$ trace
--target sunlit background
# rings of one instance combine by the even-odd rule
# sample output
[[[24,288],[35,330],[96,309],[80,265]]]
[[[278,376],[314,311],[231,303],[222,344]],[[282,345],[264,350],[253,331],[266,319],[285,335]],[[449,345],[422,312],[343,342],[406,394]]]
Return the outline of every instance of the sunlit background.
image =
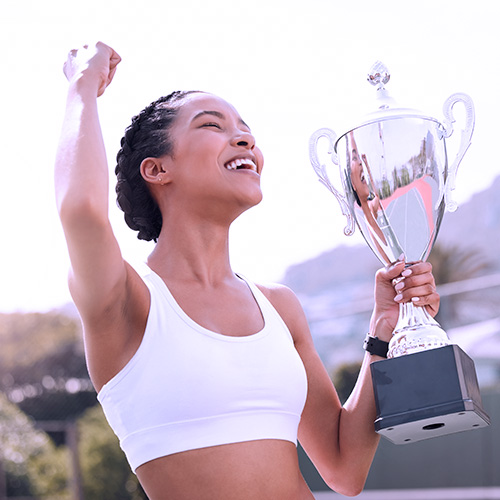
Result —
[[[462,206],[457,213],[446,214],[432,258],[442,300],[439,320],[449,334],[475,361],[485,408],[492,418],[491,427],[398,447],[382,440],[362,498],[469,499],[500,498],[499,469],[500,414],[500,286],[499,239],[500,201],[494,189],[500,189],[500,166],[497,158],[500,67],[500,1],[429,0],[376,2],[372,0],[193,0],[132,2],[127,0],[3,0],[0,6],[0,212],[2,216],[0,250],[0,499],[24,494],[49,499],[145,498],[99,408],[85,365],[80,324],[72,308],[66,282],[68,255],[54,203],[53,164],[62,122],[67,84],[61,69],[68,51],[96,39],[110,44],[122,57],[114,82],[98,102],[110,169],[110,218],[126,259],[139,267],[153,247],[139,240],[126,226],[114,200],[114,159],[124,130],[133,115],[160,96],[181,88],[210,91],[232,102],[252,129],[266,160],[262,183],[265,201],[239,218],[232,231],[231,256],[234,269],[255,281],[285,281],[298,293],[307,315],[317,349],[343,400],[350,392],[364,351],[360,346],[370,319],[373,274],[378,264],[358,233],[349,238],[343,235],[345,220],[334,197],[319,183],[308,158],[308,139],[317,128],[328,127],[340,134],[358,117],[374,110],[374,89],[366,81],[367,72],[376,59],[385,62],[392,76],[387,88],[401,106],[417,108],[442,121],[442,104],[451,93],[467,92],[475,102],[476,122],[472,145],[459,168],[455,198]],[[301,469],[317,499],[333,498],[302,453],[299,457]],[[462,114],[457,108],[457,130],[447,143],[452,154],[458,147]],[[332,180],[341,181],[332,169]]]
[[[327,126],[340,133],[352,118],[372,110],[374,90],[366,81],[366,74],[372,63],[380,58],[393,74],[388,88],[402,106],[417,107],[441,120],[443,102],[454,91],[470,93],[476,105],[476,126],[472,145],[458,173],[456,199],[462,202],[489,185],[500,172],[495,146],[498,140],[499,29],[500,3],[493,1],[434,0],[402,1],[254,0],[247,2],[224,0],[143,1],[91,0],[84,2],[61,0],[3,0],[0,21],[1,80],[1,163],[0,206],[2,217],[0,311],[44,311],[69,302],[66,281],[68,258],[54,203],[52,168],[61,125],[67,85],[61,67],[69,50],[97,38],[114,47],[123,58],[113,83],[99,103],[111,173],[122,132],[132,116],[157,97],[176,89],[200,89],[216,93],[231,102],[250,125],[267,160],[262,181],[265,200],[235,223],[232,235],[232,267],[256,281],[279,281],[287,267],[315,256],[338,245],[360,243],[359,235],[349,239],[342,234],[344,222],[335,199],[319,184],[308,159],[308,137],[318,128]],[[110,204],[112,222],[126,258],[135,264],[144,261],[152,246],[136,239],[135,234],[126,227],[111,195]]]

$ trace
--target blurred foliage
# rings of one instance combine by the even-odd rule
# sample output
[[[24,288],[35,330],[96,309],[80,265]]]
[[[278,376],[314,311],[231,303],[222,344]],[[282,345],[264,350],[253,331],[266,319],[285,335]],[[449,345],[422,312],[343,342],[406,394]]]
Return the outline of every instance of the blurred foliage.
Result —
[[[63,447],[57,449],[52,443],[46,434],[36,429],[32,421],[14,405],[8,401],[4,394],[0,393],[0,459],[7,477],[7,495],[34,495],[38,498],[63,499],[69,499],[67,488],[67,450]]]
[[[494,268],[494,263],[483,254],[479,250],[465,246],[451,245],[443,245],[438,241],[433,248],[428,260],[433,265],[433,272],[437,285],[464,280],[479,276]]]
[[[49,313],[26,313],[0,314],[0,342],[2,346],[0,353],[0,378],[15,368],[29,367],[58,349],[62,344],[75,343],[82,345],[80,321],[56,312]]]
[[[495,268],[495,262],[476,248],[459,245],[444,245],[437,242],[430,254],[428,261],[433,265],[433,274],[438,285],[458,282],[478,277],[487,273]],[[441,296],[440,309],[435,319],[446,329],[477,321],[479,316],[485,318],[492,315],[497,315],[497,304],[498,296],[492,292],[488,294],[494,301],[489,305],[484,293],[475,293],[464,293]]]
[[[341,403],[344,404],[347,400],[355,386],[361,367],[361,363],[357,362],[345,363],[338,366],[332,376],[332,380],[339,396]]]
[[[131,470],[115,436],[106,421],[89,378],[86,366],[80,323],[79,319],[55,312],[50,313],[0,314],[0,433],[0,459],[6,474],[8,494],[12,496],[24,496],[50,500],[69,500],[68,482],[71,474],[69,450],[65,445],[65,434],[62,430],[45,433],[35,428],[35,420],[41,425],[46,421],[65,422],[78,421],[79,457],[85,498],[95,500],[143,500],[147,498]]]
[[[0,353],[0,389],[6,393],[11,401],[17,404],[21,410],[36,420],[70,420],[76,418],[87,408],[96,404],[95,392],[89,379],[86,367],[80,321],[55,312],[45,314],[39,313],[0,315],[0,341],[3,347]],[[56,438],[58,444],[62,441]]]
[[[80,439],[79,454],[83,480],[83,486],[85,498],[96,500],[104,499],[123,500],[140,500],[147,499],[135,475],[131,471],[130,467],[116,437],[107,422],[100,406],[96,406],[87,410],[78,423]]]
[[[46,453],[35,455],[29,458],[27,462],[28,475],[33,491],[37,498],[51,500],[69,500],[71,496],[68,491],[69,459],[69,453],[66,447],[56,447],[49,441],[49,448]]]

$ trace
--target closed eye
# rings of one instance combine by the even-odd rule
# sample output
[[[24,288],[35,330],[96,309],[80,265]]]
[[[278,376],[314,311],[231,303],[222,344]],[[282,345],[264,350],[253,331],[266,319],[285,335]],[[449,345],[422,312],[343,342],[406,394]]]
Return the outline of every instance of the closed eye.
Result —
[[[218,123],[214,122],[206,122],[208,123],[204,123],[201,127],[214,127],[218,129],[222,129],[222,128]]]

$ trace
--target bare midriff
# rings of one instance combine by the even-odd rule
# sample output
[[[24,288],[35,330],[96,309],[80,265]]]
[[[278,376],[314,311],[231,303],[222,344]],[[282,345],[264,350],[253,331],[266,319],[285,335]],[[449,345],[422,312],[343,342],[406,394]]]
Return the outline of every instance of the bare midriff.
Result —
[[[141,465],[136,472],[138,477],[150,500],[310,500],[314,499],[299,470],[296,446],[292,442],[270,439],[230,444],[188,451],[159,458]]]

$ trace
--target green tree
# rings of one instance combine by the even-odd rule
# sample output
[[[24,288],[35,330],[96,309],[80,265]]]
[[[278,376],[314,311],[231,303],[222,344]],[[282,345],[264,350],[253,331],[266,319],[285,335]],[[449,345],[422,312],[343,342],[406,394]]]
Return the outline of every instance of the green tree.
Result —
[[[2,346],[0,353],[0,389],[6,393],[11,401],[17,404],[22,411],[36,420],[73,420],[83,413],[87,408],[96,404],[96,396],[87,372],[80,324],[79,320],[54,312],[38,313],[0,315],[0,342]],[[57,443],[62,442],[60,436],[50,433]]]
[[[361,363],[357,362],[347,363],[339,365],[332,376],[332,380],[336,389],[342,404],[347,400],[353,389],[357,380],[361,366]]]
[[[480,252],[473,248],[464,246],[452,245],[447,246],[437,243],[431,253],[428,260],[433,265],[433,272],[437,285],[458,282],[480,276],[493,267],[493,263]],[[436,318],[444,327],[454,327],[471,321],[468,317],[474,309],[474,299],[479,300],[484,306],[484,295],[453,294],[441,297],[440,310]],[[497,305],[493,304],[494,309],[497,314]]]
[[[22,313],[0,314],[0,340],[2,347],[0,351],[0,378],[11,372],[13,368],[30,367],[39,360],[58,349],[61,344],[69,342],[82,344],[80,323],[78,320],[56,312],[48,313]]]
[[[39,498],[69,500],[69,495],[67,489],[67,453],[64,447],[56,449],[46,434],[36,429],[31,420],[14,405],[8,401],[4,394],[0,393],[0,460],[7,475],[7,493],[12,496],[27,495],[35,495]]]
[[[125,456],[120,447],[118,440],[107,423],[103,412],[100,406],[96,406],[87,410],[78,423],[79,433],[79,454],[82,473],[84,494],[86,498],[94,500],[142,500],[147,498],[139,484],[136,476],[132,473]]]

